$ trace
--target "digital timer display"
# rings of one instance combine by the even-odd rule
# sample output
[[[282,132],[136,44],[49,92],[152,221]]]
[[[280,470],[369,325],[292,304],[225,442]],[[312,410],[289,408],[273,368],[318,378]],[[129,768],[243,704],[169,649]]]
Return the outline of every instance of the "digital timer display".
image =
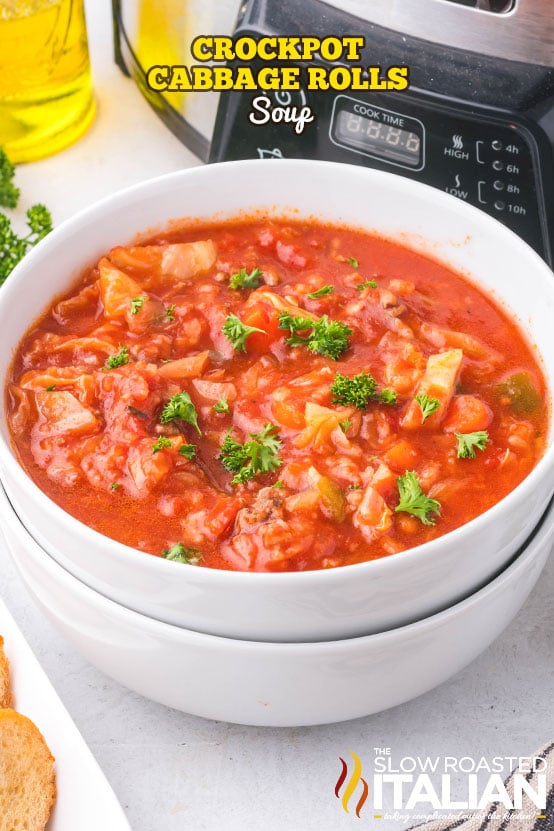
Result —
[[[343,145],[381,159],[409,167],[420,168],[422,160],[422,141],[420,136],[414,132],[396,127],[374,119],[354,113],[345,109],[340,109],[336,114],[334,129],[335,139]]]

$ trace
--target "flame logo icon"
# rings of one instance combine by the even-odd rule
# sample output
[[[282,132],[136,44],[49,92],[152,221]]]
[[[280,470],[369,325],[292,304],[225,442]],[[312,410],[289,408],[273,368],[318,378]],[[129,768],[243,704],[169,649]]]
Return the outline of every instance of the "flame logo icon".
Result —
[[[459,150],[463,148],[463,144],[462,137],[461,135],[453,135],[452,138],[453,147]]]
[[[342,794],[341,803],[345,812],[349,814],[348,805],[359,783],[362,783],[362,793],[356,805],[355,812],[356,816],[360,819],[360,812],[367,799],[368,793],[368,785],[366,781],[362,776],[362,764],[357,754],[350,750],[350,753],[354,761],[354,767],[348,781],[346,781],[348,773],[348,765],[342,757],[339,757],[342,767],[341,772],[335,786],[335,797],[340,798],[341,789],[346,782],[344,790]]]

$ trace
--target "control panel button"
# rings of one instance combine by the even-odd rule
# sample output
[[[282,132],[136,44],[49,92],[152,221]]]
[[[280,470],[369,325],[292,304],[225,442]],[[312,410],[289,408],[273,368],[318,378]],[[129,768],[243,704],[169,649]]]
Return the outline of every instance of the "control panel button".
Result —
[[[443,152],[444,156],[461,161],[469,161],[470,155],[467,149],[467,141],[463,135],[458,133],[456,133],[451,135],[450,142],[443,147]]]
[[[498,159],[493,161],[492,166],[495,171],[502,171],[504,168],[504,163],[500,160]]]
[[[506,205],[504,201],[500,200],[495,200],[494,205],[495,209],[499,211],[503,211],[505,209]]]
[[[501,141],[497,140],[493,140],[491,143],[492,149],[496,151],[500,151],[503,149],[503,145]]]
[[[495,182],[494,180],[493,186],[495,190],[500,191],[504,190],[505,186],[504,182],[500,180],[496,180]]]

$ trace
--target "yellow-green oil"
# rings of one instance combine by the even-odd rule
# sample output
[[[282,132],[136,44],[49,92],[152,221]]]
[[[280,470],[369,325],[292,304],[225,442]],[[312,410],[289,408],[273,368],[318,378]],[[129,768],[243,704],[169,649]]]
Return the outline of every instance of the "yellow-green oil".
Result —
[[[92,89],[85,18],[82,0],[0,0],[0,143],[13,163],[33,161],[55,153],[73,143],[87,130],[93,120],[95,107]]]

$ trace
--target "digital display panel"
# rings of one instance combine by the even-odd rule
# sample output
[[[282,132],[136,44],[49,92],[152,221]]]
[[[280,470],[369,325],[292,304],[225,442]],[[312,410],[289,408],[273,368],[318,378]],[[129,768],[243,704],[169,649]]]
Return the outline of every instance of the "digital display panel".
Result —
[[[345,109],[340,109],[335,113],[334,136],[336,141],[344,145],[384,160],[410,167],[417,168],[421,167],[422,157],[422,141],[420,136],[415,132],[390,125],[378,120],[354,113]]]

